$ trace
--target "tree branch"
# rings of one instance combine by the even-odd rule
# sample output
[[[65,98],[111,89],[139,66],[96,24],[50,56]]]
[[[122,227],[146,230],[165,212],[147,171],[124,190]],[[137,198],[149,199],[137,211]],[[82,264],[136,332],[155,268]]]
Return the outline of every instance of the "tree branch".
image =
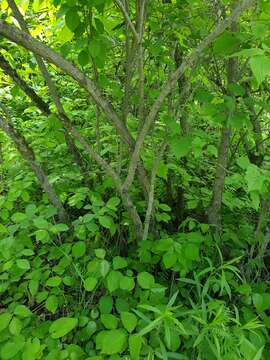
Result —
[[[48,47],[24,32],[0,19],[0,34],[12,41],[20,45],[45,59],[49,62],[54,64],[78,82],[88,93],[107,116],[111,123],[114,125],[122,139],[128,146],[131,151],[134,147],[134,140],[125,125],[118,116],[111,104],[102,96],[101,92],[89,78],[85,76],[85,74],[68,61]],[[138,172],[138,177],[144,189],[144,193],[147,194],[149,190],[149,185],[146,173],[143,166],[139,161]]]
[[[87,185],[88,179],[87,168],[85,163],[81,155],[72,138],[69,134],[65,125],[61,120],[60,114],[64,114],[68,118],[65,112],[61,102],[59,94],[53,81],[52,80],[50,75],[46,68],[46,66],[42,59],[39,55],[35,55],[36,60],[39,68],[47,85],[49,89],[49,92],[56,107],[58,113],[58,117],[64,128],[65,141],[70,152],[79,168],[84,180]],[[29,36],[30,34],[28,28],[23,16],[20,12],[14,0],[8,0],[9,7],[10,7],[13,13],[14,17],[18,22],[22,30],[26,32]],[[69,119],[70,123],[72,121]]]
[[[153,122],[154,122],[157,114],[164,101],[167,96],[175,86],[178,80],[188,68],[192,68],[206,48],[234,22],[242,13],[253,5],[254,0],[244,0],[237,6],[230,16],[218,24],[213,32],[208,35],[183,61],[181,65],[177,69],[170,77],[162,88],[159,95],[155,101],[137,138],[133,154],[132,155],[127,177],[124,184],[125,189],[129,188],[133,181],[140,153],[140,150]],[[0,31],[1,33],[1,26]]]
[[[26,141],[22,134],[15,130],[12,124],[10,117],[6,108],[1,102],[0,104],[1,111],[0,118],[0,126],[3,131],[12,139],[16,146],[23,159],[28,163],[34,172],[41,186],[44,191],[48,196],[50,202],[57,210],[59,218],[63,223],[68,223],[69,221],[68,215],[65,210],[59,198],[54,189],[50,184],[46,175],[43,169],[39,163],[36,159],[33,151]]]
[[[140,41],[140,37],[135,28],[130,18],[128,13],[127,12],[125,7],[121,1],[122,0],[114,0],[115,2],[118,6],[122,12],[127,23],[133,34],[135,38],[137,43],[141,42]]]

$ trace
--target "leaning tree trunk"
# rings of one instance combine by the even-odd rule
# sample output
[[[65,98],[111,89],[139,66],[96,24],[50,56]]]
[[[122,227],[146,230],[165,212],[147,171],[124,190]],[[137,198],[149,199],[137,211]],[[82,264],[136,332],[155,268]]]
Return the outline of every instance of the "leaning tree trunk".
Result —
[[[33,151],[26,141],[22,134],[15,130],[8,117],[7,111],[3,109],[3,105],[1,105],[0,123],[0,127],[6,134],[9,137],[13,140],[17,149],[25,161],[27,162],[34,172],[41,186],[44,191],[48,196],[50,202],[57,210],[60,221],[65,223],[69,222],[67,214],[59,198],[54,189],[50,184],[48,180],[47,176],[43,169],[39,163],[36,159]]]

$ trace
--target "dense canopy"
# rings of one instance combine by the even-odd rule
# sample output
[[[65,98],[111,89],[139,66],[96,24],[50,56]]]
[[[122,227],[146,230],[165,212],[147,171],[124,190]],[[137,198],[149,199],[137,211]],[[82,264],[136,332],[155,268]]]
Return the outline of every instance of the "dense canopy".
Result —
[[[176,359],[185,360],[268,360],[270,356],[270,255],[269,251],[270,227],[270,1],[265,0],[1,0],[0,5],[0,360],[104,360]]]

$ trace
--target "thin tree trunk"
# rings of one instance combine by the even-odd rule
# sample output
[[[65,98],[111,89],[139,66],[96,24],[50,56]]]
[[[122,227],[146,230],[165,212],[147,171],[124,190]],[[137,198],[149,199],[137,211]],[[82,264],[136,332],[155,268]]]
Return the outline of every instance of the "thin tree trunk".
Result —
[[[5,59],[0,53],[0,66],[5,72],[24,92],[46,117],[52,114],[47,103],[43,101],[43,99],[38,95],[36,93],[18,74]],[[84,179],[87,179],[88,175],[88,170],[84,160],[76,146],[74,142],[68,133],[66,128],[64,128],[64,134],[66,143],[70,152],[79,168]]]
[[[27,162],[34,172],[41,186],[44,191],[48,196],[50,202],[57,210],[59,218],[64,224],[69,222],[68,216],[59,198],[54,189],[50,184],[48,180],[47,176],[42,167],[36,159],[33,151],[26,141],[22,134],[21,134],[14,128],[8,115],[7,111],[1,103],[1,107],[0,124],[1,129],[12,139],[16,146],[23,159]]]
[[[49,72],[48,72],[41,56],[35,54],[35,57],[40,70],[49,89],[50,94],[55,105],[57,110],[59,120],[62,124],[64,129],[64,133],[67,146],[75,161],[79,168],[84,179],[87,184],[89,183],[88,178],[88,173],[87,168],[81,155],[69,133],[65,125],[61,119],[61,115],[67,116],[65,112],[63,107],[55,85],[50,76]],[[15,18],[18,22],[20,26],[23,31],[30,35],[27,25],[14,0],[8,0],[8,3],[12,11]]]
[[[221,136],[219,145],[218,150],[218,155],[215,175],[212,194],[212,198],[209,206],[208,213],[208,218],[209,224],[215,227],[216,231],[220,232],[222,224],[221,223],[221,210],[224,187],[228,158],[230,143],[231,130],[226,124],[221,131]],[[228,60],[227,69],[227,87],[236,81],[237,67],[237,60],[234,58]],[[231,31],[237,32],[237,26],[235,22],[231,26]],[[229,110],[228,114],[228,118],[232,117],[233,111]],[[234,95],[227,89],[228,96],[234,97]]]

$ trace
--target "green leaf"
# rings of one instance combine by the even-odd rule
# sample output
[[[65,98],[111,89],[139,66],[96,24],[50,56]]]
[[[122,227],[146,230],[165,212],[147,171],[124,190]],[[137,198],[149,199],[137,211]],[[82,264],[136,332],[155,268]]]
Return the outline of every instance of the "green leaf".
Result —
[[[117,256],[113,258],[113,269],[116,270],[121,269],[127,267],[127,262],[125,258],[118,256]]]
[[[20,351],[22,346],[21,345],[17,343],[12,341],[7,341],[9,342],[4,343],[1,347],[0,355],[2,360],[14,359],[15,355]]]
[[[69,28],[65,25],[58,34],[57,39],[63,46],[66,42],[68,42],[73,38],[74,34]]]
[[[44,243],[50,240],[50,236],[47,230],[39,230],[35,232],[36,240],[41,242]]]
[[[24,259],[17,259],[16,262],[16,266],[17,264],[18,268],[25,270],[31,269],[30,268],[30,264],[28,260]]]
[[[56,296],[54,295],[52,295],[48,297],[46,301],[45,306],[47,310],[53,313],[55,313],[58,307],[58,300]]]
[[[33,220],[34,226],[38,228],[39,229],[49,229],[50,225],[47,220],[41,217],[38,217]]]
[[[11,220],[16,223],[19,223],[27,219],[27,218],[26,214],[18,212],[16,213],[15,213],[11,216]]]
[[[96,347],[101,350],[101,352],[107,355],[111,355],[115,354],[120,353],[125,350],[126,346],[127,335],[125,331],[121,329],[116,329],[118,330],[113,330],[103,331],[99,332],[96,338]]]
[[[258,191],[259,193],[262,191],[265,179],[263,175],[261,173],[260,168],[253,164],[249,164],[247,168],[245,177],[247,182],[248,188],[248,192],[254,191]]]
[[[252,299],[258,313],[265,311],[270,308],[270,293],[255,293],[254,295],[253,293]]]
[[[166,269],[168,269],[174,266],[177,261],[177,254],[175,253],[166,253],[163,257],[163,262]]]
[[[81,241],[80,241],[76,243],[75,243],[72,248],[72,253],[73,257],[77,259],[83,256],[84,256],[84,255],[86,251],[86,247],[85,242]]]
[[[157,169],[157,176],[164,179],[165,180],[167,179],[168,171],[168,166],[163,162],[159,162]]]
[[[78,60],[79,64],[83,67],[87,65],[88,64],[90,60],[88,52],[89,51],[83,50],[79,53],[78,58]]]
[[[259,48],[251,48],[247,49],[244,49],[231,55],[231,57],[237,56],[242,57],[240,56],[247,57],[248,57],[260,55],[264,55],[264,50],[263,50]]]
[[[119,284],[121,289],[124,290],[129,291],[133,290],[135,286],[135,282],[133,278],[132,277],[124,276],[120,279],[120,284]]]
[[[2,224],[0,222],[0,234],[4,234],[8,233],[8,229]]]
[[[136,334],[129,336],[129,349],[130,355],[132,360],[140,360],[140,353],[142,345],[142,339],[140,335]]]
[[[139,285],[144,289],[150,289],[154,286],[155,282],[154,276],[147,272],[142,272],[138,274],[137,279]]]
[[[72,7],[72,8],[68,10],[65,16],[65,22],[67,26],[70,30],[74,32],[75,29],[79,26],[80,22],[80,17],[78,13],[76,8],[74,7]]]
[[[109,271],[110,267],[110,263],[106,260],[102,260],[99,265],[99,267],[100,273],[103,278],[106,277],[106,276]]]
[[[29,308],[24,305],[17,305],[14,310],[14,314],[20,317],[24,318],[28,317],[32,315],[32,313]]]
[[[106,204],[106,208],[107,207],[110,209],[115,211],[116,209],[117,211],[117,206],[119,205],[120,201],[121,200],[117,197],[114,197],[110,198]]]
[[[61,283],[62,281],[61,277],[57,276],[56,276],[49,278],[46,282],[46,286],[54,287],[58,287]]]
[[[234,51],[236,50],[238,43],[239,45],[239,40],[236,38],[234,34],[227,31],[225,31],[222,35],[218,37],[218,39],[214,42],[213,47],[213,52],[218,55],[226,55],[230,54]]]
[[[0,332],[6,328],[6,326],[7,328],[12,317],[12,315],[10,313],[6,312],[1,314],[0,315]]]
[[[250,59],[250,66],[253,73],[259,85],[264,81],[266,77],[270,75],[270,58],[269,58],[264,55],[256,56],[255,56]]]
[[[199,260],[200,256],[199,255],[199,248],[198,244],[194,244],[190,243],[185,246],[184,251],[185,257],[190,260]]]
[[[99,307],[101,314],[107,314],[111,313],[113,306],[113,298],[110,296],[102,296],[99,301]]]
[[[14,317],[13,318],[10,323],[9,326],[9,330],[11,334],[16,336],[19,335],[22,329],[23,324],[22,324],[21,320],[17,319],[19,318]]]
[[[89,277],[85,280],[84,284],[84,288],[88,291],[93,291],[97,283],[97,279],[93,277]]]
[[[118,326],[118,319],[115,315],[109,314],[101,314],[101,318],[100,318],[102,323],[105,327],[106,328],[112,330],[117,328]]]
[[[106,251],[103,249],[96,249],[94,250],[96,257],[98,257],[100,259],[104,259],[106,254]]]
[[[127,312],[121,312],[120,316],[121,318],[121,320],[126,330],[130,333],[136,328],[137,324],[137,318],[133,313]]]
[[[61,223],[53,225],[50,229],[54,234],[57,234],[61,232],[68,231],[69,229],[69,228],[66,224]]]
[[[100,225],[101,225],[106,228],[109,229],[110,229],[113,224],[113,221],[111,217],[107,215],[103,215],[105,216],[99,216],[98,218]]]
[[[64,336],[74,329],[77,325],[78,323],[78,319],[76,318],[63,317],[58,319],[53,322],[49,329],[49,333],[50,333],[52,338],[57,339]]]
[[[31,342],[31,339],[28,339],[26,344],[23,350],[22,359],[23,360],[35,360],[39,358],[38,354],[41,349],[40,341],[38,338],[34,338]]]
[[[120,285],[120,281],[123,275],[118,271],[116,271],[112,270],[108,275],[106,281],[107,289],[111,292],[115,291],[115,290],[119,289]]]
[[[176,158],[178,159],[187,155],[190,149],[191,145],[191,141],[189,137],[173,137],[169,142],[171,149]]]

